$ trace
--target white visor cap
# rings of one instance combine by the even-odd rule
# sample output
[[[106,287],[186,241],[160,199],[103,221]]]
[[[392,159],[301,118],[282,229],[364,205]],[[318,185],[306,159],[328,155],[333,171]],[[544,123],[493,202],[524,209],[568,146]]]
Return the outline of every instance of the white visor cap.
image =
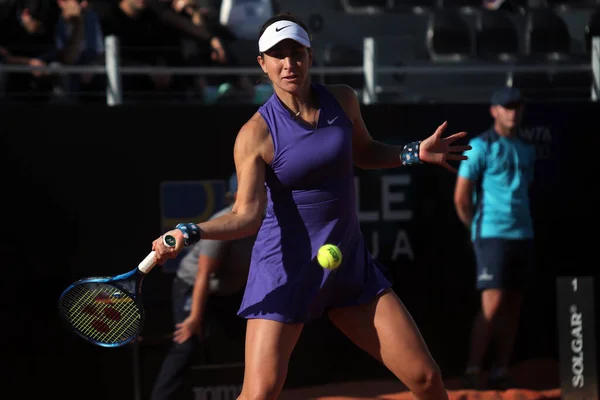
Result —
[[[305,47],[309,48],[311,47],[309,35],[299,24],[286,20],[280,20],[268,26],[259,39],[259,52],[265,52],[283,40],[287,39],[291,39],[299,43]]]

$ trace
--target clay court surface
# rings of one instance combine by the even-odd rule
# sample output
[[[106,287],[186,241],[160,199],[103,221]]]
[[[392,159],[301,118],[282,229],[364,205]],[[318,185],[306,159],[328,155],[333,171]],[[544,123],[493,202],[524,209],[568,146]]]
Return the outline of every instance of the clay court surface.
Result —
[[[487,390],[478,391],[461,389],[459,379],[447,379],[446,384],[450,400],[560,400],[560,395],[558,371],[558,363],[554,360],[543,360],[530,360],[516,365],[511,369],[518,388],[503,391]],[[306,388],[285,390],[279,400],[376,400],[415,400],[401,383],[394,381],[360,381],[356,382],[340,383]]]

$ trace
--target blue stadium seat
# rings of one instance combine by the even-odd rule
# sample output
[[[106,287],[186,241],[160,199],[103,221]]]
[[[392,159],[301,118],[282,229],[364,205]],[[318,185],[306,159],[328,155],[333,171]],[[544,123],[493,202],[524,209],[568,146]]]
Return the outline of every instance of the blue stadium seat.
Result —
[[[388,5],[388,0],[339,0],[343,10],[348,13],[378,13],[385,12]]]
[[[329,44],[324,50],[322,64],[329,67],[344,66],[361,66],[363,63],[363,53],[361,49],[347,45],[339,44]],[[329,84],[336,84],[341,83],[346,84],[356,89],[362,89],[364,85],[364,78],[362,74],[358,75],[345,75],[327,74],[324,78],[324,83]]]
[[[530,10],[527,16],[525,38],[525,45],[526,53],[532,57],[553,60],[568,58],[570,56],[571,44],[571,37],[566,22],[556,13],[550,8]]]
[[[478,9],[482,7],[482,0],[443,0],[443,7],[446,8],[454,8],[471,9],[473,10]]]
[[[391,4],[388,4],[388,11],[399,13],[410,12],[417,14],[422,14],[427,13],[434,9],[438,8],[439,4],[439,0],[392,0]]]
[[[453,61],[460,61],[471,57],[473,48],[473,39],[468,24],[461,14],[455,10],[449,9],[434,10],[430,15],[427,29],[426,42],[429,53],[432,60]]]
[[[550,8],[531,10],[527,18],[525,35],[525,45],[529,63],[536,62],[542,66],[578,65],[589,62],[589,56],[582,56],[574,52],[571,47],[572,39],[566,21],[558,12]],[[589,99],[591,76],[588,71],[563,71],[555,72],[550,69],[542,72],[514,73],[514,85],[521,87],[529,98],[543,100],[568,98],[573,99]]]
[[[559,9],[563,11],[573,9],[583,9],[592,7],[596,7],[600,5],[600,0],[544,0],[544,5],[551,8],[555,9]]]
[[[576,71],[571,72],[557,72],[551,75],[553,92],[559,100],[564,98],[585,100],[590,98],[591,87],[592,83],[592,75],[591,71]]]
[[[509,14],[503,11],[494,11],[482,9],[477,12],[475,24],[476,34],[475,43],[477,56],[482,59],[494,61],[514,61],[518,56],[520,51],[519,46],[519,35],[515,25]]]

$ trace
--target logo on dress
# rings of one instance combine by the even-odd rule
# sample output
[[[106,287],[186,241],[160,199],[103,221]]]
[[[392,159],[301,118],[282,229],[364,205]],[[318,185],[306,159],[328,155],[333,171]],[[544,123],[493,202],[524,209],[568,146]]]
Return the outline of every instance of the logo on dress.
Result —
[[[338,118],[338,116],[334,117],[334,118],[330,120],[328,119],[327,121],[329,125],[333,124]]]

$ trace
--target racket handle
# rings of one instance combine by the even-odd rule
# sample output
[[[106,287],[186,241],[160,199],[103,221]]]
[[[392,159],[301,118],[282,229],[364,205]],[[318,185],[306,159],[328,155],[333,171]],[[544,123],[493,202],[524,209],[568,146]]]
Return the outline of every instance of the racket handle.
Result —
[[[155,261],[155,251],[151,251],[142,262],[138,265],[138,269],[144,274],[148,274],[156,264]],[[163,244],[168,247],[174,247],[176,243],[176,239],[170,235],[164,235],[163,238]]]

